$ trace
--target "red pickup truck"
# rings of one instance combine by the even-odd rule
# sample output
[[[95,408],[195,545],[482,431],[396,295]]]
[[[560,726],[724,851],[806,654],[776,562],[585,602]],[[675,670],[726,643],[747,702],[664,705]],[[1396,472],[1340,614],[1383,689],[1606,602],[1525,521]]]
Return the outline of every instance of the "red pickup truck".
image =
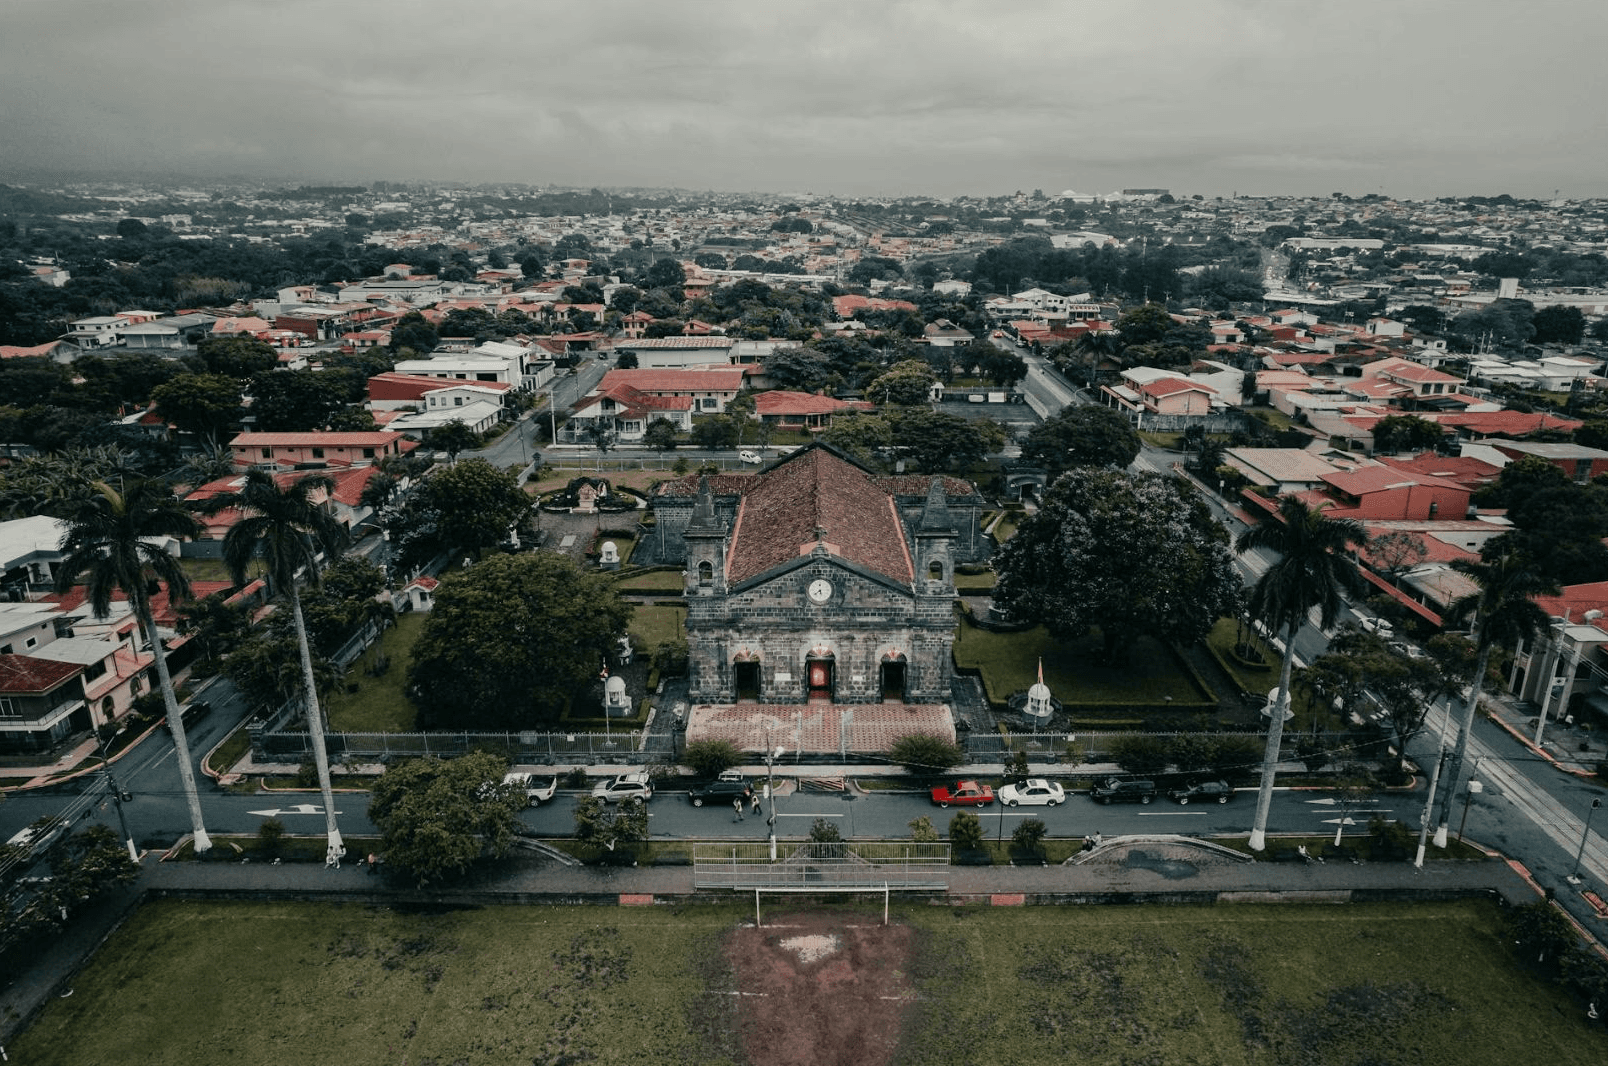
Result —
[[[960,780],[949,786],[938,786],[931,790],[931,801],[944,809],[952,805],[971,806],[988,806],[994,802],[994,794],[992,788],[972,780]]]

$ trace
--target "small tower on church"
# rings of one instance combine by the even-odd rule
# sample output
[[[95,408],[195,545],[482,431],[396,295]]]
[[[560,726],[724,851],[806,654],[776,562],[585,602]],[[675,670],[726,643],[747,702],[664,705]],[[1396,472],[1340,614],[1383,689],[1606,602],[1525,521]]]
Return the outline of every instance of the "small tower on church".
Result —
[[[707,475],[700,478],[697,497],[691,517],[684,534],[687,551],[686,596],[691,597],[724,595],[726,591],[726,528],[717,515]]]
[[[923,509],[915,530],[916,564],[915,592],[919,595],[931,595],[951,598],[954,594],[953,545],[958,535],[949,511],[942,477],[934,476],[931,480]]]

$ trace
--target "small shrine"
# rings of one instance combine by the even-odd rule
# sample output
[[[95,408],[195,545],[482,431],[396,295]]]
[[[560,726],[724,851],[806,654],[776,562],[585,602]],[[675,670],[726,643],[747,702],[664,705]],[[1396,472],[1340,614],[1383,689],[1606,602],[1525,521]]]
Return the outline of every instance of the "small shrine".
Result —
[[[625,679],[617,675],[612,675],[605,680],[603,705],[605,718],[623,718],[631,716],[632,709]]]

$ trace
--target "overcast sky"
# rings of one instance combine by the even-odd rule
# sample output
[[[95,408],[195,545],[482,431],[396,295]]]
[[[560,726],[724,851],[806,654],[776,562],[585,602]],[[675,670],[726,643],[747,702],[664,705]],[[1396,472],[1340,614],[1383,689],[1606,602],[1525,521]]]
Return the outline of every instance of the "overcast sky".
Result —
[[[560,0],[0,0],[0,179],[23,180],[38,169],[108,177],[177,174],[349,183],[389,180],[450,180],[883,195],[936,195],[1165,187],[1181,194],[1378,192],[1405,197],[1469,194],[1608,196],[1608,4],[1598,0],[994,0]]]

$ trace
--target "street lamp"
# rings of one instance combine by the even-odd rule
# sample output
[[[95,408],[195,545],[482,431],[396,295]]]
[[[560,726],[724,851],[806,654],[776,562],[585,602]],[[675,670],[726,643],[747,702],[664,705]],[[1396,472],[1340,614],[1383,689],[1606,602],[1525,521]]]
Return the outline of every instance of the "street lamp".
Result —
[[[1579,873],[1584,851],[1589,834],[1593,813],[1604,805],[1601,798],[1594,798],[1591,803],[1583,829],[1582,835],[1573,870],[1568,879],[1571,883],[1577,883],[1579,879]]]
[[[777,844],[775,828],[776,818],[776,809],[773,771],[774,759],[781,757],[785,750],[783,746],[777,746],[773,749],[767,744],[766,754],[767,776],[766,792],[769,803],[769,811],[767,822],[769,837],[769,855],[771,863],[777,861]]]

